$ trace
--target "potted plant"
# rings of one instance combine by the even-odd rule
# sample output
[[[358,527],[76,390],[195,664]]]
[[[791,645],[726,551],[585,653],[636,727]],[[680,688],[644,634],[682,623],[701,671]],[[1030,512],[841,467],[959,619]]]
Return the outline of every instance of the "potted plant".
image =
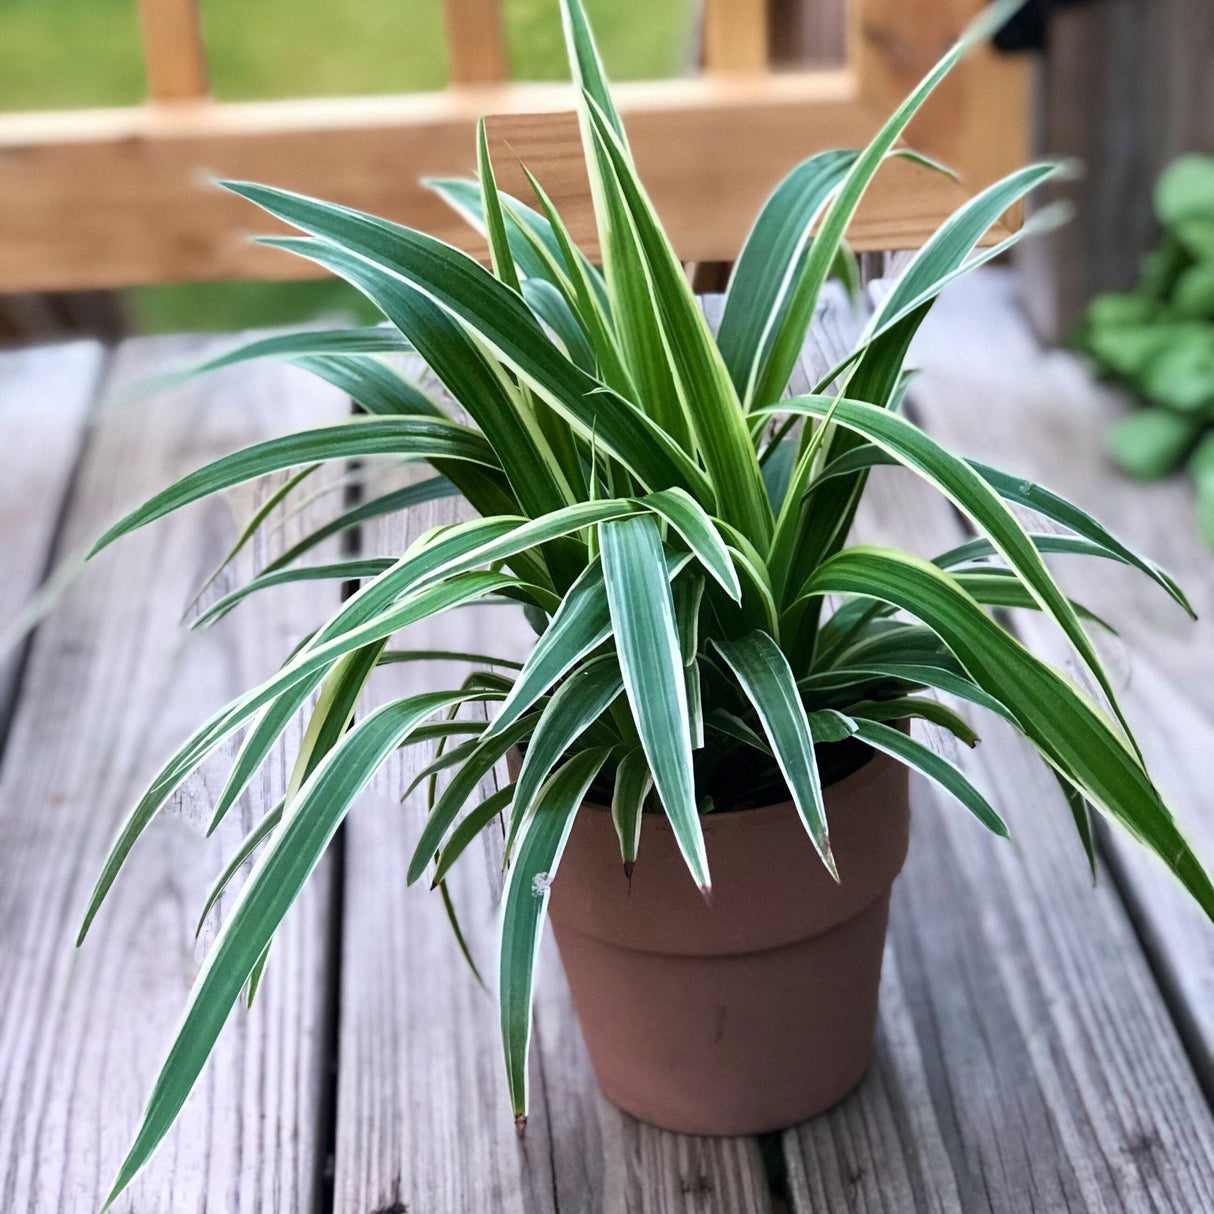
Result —
[[[220,821],[301,707],[316,699],[284,802],[265,814],[219,881],[208,907],[244,861],[261,850],[208,955],[114,1192],[126,1186],[177,1116],[242,988],[255,988],[275,930],[362,788],[394,749],[470,730],[454,713],[469,702],[495,703],[496,715],[425,768],[454,774],[432,806],[407,877],[439,883],[479,829],[503,813],[508,821],[499,982],[509,1095],[520,1128],[525,1120],[533,966],[549,902],[592,1056],[607,1092],[627,1108],[676,1128],[729,1134],[787,1124],[837,1100],[860,1075],[871,1047],[888,892],[907,849],[906,768],[935,779],[994,832],[1006,833],[1002,818],[957,768],[913,739],[905,723],[923,717],[974,743],[971,727],[928,693],[938,690],[999,714],[1025,735],[1056,773],[1090,855],[1089,804],[1133,832],[1213,914],[1214,890],[1148,777],[1076,607],[1055,587],[1042,554],[1075,553],[1134,565],[1186,609],[1176,584],[1072,504],[1034,484],[949,454],[900,414],[907,344],[942,287],[999,249],[974,252],[984,231],[1053,168],[1027,167],[965,202],[909,264],[847,358],[809,395],[782,397],[856,204],[916,111],[961,54],[1009,13],[1007,3],[987,10],[863,150],[820,153],[796,168],[766,203],[736,264],[717,334],[710,332],[637,177],[579,0],[561,3],[604,255],[602,273],[579,253],[537,181],[535,208],[497,192],[482,127],[478,144],[479,183],[434,183],[488,235],[493,272],[431,237],[367,215],[265,186],[228,184],[304,234],[267,242],[323,264],[361,289],[386,315],[385,327],[265,339],[221,360],[289,356],[343,385],[370,416],[261,443],[196,470],[107,530],[93,552],[182,506],[256,476],[298,467],[287,493],[321,463],[385,453],[431,464],[436,476],[345,513],[204,614],[209,621],[262,587],[319,573],[298,561],[318,539],[436,493],[462,493],[480,517],[424,535],[396,560],[325,567],[322,574],[369,579],[274,675],[215,714],[170,757],[122,828],[87,909],[82,937],[140,832],[203,759],[243,726],[249,728],[213,814]],[[458,605],[503,596],[523,603],[538,631],[534,649],[520,667],[386,704],[351,725],[363,690],[399,629]],[[892,462],[912,469],[972,520],[977,538],[928,562],[896,550],[848,546],[848,531],[871,468]],[[1105,709],[1025,648],[987,610],[1014,604],[1050,613],[1103,689]],[[468,414],[456,421],[379,357],[415,350]],[[510,755],[513,782],[460,817],[484,776]],[[1028,532],[1008,503],[1033,508],[1061,530]]]

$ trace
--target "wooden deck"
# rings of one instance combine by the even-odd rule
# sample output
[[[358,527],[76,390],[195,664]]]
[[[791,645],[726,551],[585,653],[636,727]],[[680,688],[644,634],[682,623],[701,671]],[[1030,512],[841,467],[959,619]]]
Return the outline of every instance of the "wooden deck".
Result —
[[[1214,1211],[1214,934],[1152,861],[1105,833],[1095,889],[1053,779],[1005,729],[982,719],[984,744],[958,761],[997,797],[1014,837],[1002,844],[925,784],[915,784],[912,856],[895,889],[876,1060],[858,1091],[822,1118],[767,1140],[699,1140],[650,1129],[612,1108],[597,1092],[555,954],[548,952],[537,1008],[533,1116],[520,1146],[506,1104],[494,1005],[463,968],[438,899],[402,881],[421,808],[398,803],[408,755],[371,789],[286,924],[252,1013],[236,1012],[177,1129],[116,1209],[126,1214],[338,1211],[343,1214],[650,1212],[1111,1212]],[[279,589],[198,635],[176,624],[198,581],[221,557],[255,501],[251,492],[167,519],[99,559],[0,677],[4,727],[0,787],[0,1209],[22,1214],[92,1214],[125,1150],[196,971],[195,916],[224,856],[287,776],[272,764],[216,839],[202,843],[197,828],[224,768],[209,769],[147,833],[80,952],[70,942],[113,829],[157,761],[208,711],[273,669],[295,638],[334,609],[338,591],[324,582]],[[1120,405],[1088,381],[1070,355],[1039,351],[1014,307],[1007,278],[993,271],[949,292],[922,333],[912,407],[928,428],[964,452],[1031,474],[1097,511],[1115,530],[1172,569],[1203,616],[1194,626],[1146,579],[1103,561],[1082,562],[1076,593],[1123,630],[1106,649],[1154,772],[1207,862],[1214,862],[1214,557],[1199,545],[1184,482],[1133,488],[1106,465],[1099,432]],[[54,563],[97,534],[118,510],[207,459],[261,437],[344,415],[348,402],[301,372],[269,365],[222,375],[137,404],[122,398],[132,383],[216,347],[218,339],[176,338],[38,349],[0,356],[0,532],[5,620]],[[957,515],[904,474],[876,473],[859,532],[933,554],[962,537]],[[494,917],[489,866],[474,852],[458,867],[455,889],[474,951],[488,960]],[[364,553],[388,553],[453,510],[442,502],[359,538]],[[517,619],[499,608],[455,620],[501,654],[525,641]],[[809,369],[829,364],[848,319],[834,306],[821,315],[805,357]],[[299,515],[241,557],[243,576],[300,533]],[[1014,624],[1048,655],[1065,662],[1063,647],[1041,620],[1022,612]]]

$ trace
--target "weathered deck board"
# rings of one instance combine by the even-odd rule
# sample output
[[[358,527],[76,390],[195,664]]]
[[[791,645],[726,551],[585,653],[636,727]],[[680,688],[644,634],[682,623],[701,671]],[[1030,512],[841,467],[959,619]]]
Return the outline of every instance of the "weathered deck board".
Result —
[[[1040,480],[1093,512],[1127,542],[1162,563],[1180,582],[1200,618],[1195,624],[1144,576],[1112,562],[1056,558],[1060,580],[1083,602],[1118,628],[1120,639],[1093,631],[1157,782],[1207,866],[1214,865],[1214,796],[1211,792],[1210,759],[1214,727],[1214,556],[1196,534],[1193,493],[1183,476],[1144,485],[1120,475],[1104,452],[1104,432],[1127,406],[1117,394],[1093,384],[1078,360],[1067,352],[1041,352],[1014,303],[1010,278],[984,272],[943,299],[912,355],[924,368],[912,394],[925,424],[943,440],[972,455]],[[1161,866],[1119,831],[1109,831],[1103,843],[1177,1013],[1207,1092],[1214,1095],[1214,929]],[[1062,636],[1035,613],[1020,613],[1018,627],[1052,660],[1081,675]]]
[[[988,834],[960,806],[916,779],[910,858],[893,894],[876,1063],[857,1093],[830,1113],[787,1135],[794,1203],[799,1210],[962,1211],[1202,1211],[1214,1204],[1214,1121],[1108,873],[1093,890],[1073,825],[1053,779],[1024,743],[988,715],[967,711],[985,739],[977,749],[955,757],[1010,822],[1011,844]],[[961,540],[961,529],[947,504],[899,470],[875,473],[857,532],[871,542],[897,543],[929,556]]]
[[[0,592],[0,636],[43,580],[52,556],[61,510],[85,432],[86,421],[107,357],[99,342],[76,342],[0,353],[0,567],[4,572]],[[8,729],[10,702],[24,647],[19,645],[8,657],[0,657],[0,739]]]
[[[767,1182],[755,1141],[697,1140],[644,1127],[609,1105],[597,1090],[554,948],[545,948],[537,992],[537,1019],[532,1052],[532,1106],[525,1139],[520,1145],[510,1116],[495,999],[478,986],[458,951],[438,894],[419,884],[407,889],[402,878],[425,817],[424,801],[416,795],[402,808],[399,795],[428,758],[428,750],[406,751],[391,762],[347,821],[335,1214],[425,1209],[486,1214],[491,1212],[674,1211],[761,1214],[771,1208]],[[456,611],[403,634],[402,646],[472,649],[504,656],[524,656],[534,634],[514,608],[490,607]],[[474,846],[455,868],[449,883],[471,951],[491,984],[496,965],[495,857]],[[399,553],[418,533],[459,516],[460,507],[452,500],[434,503],[364,532],[363,548],[374,555]],[[430,687],[454,686],[463,672],[448,663],[379,671],[377,699]]]
[[[218,788],[216,773],[186,788],[180,807],[160,816],[141,841],[80,952],[71,948],[83,907],[118,822],[157,764],[210,709],[272,671],[298,635],[324,617],[324,589],[279,592],[274,617],[237,613],[209,634],[187,640],[175,624],[194,586],[236,534],[230,508],[217,503],[172,517],[123,543],[90,568],[36,635],[9,743],[1,791],[0,843],[6,871],[0,890],[0,1161],[0,1208],[27,1214],[94,1214],[125,1152],[197,971],[194,921],[211,881],[257,809],[269,804],[285,781],[284,761],[272,762],[236,815],[204,846],[196,826]],[[252,1015],[236,1014],[173,1135],[116,1208],[120,1212],[310,1210],[321,1176],[319,1113],[322,1092],[329,886],[323,870],[285,924]],[[277,370],[181,388],[170,398],[103,411],[92,429],[62,540],[66,551],[91,539],[120,510],[205,460],[259,437],[345,412],[337,394]],[[116,357],[110,385],[113,392],[201,353],[198,340],[127,343]]]
[[[1214,1126],[1125,914],[1108,880],[1093,893],[1071,822],[1051,776],[1007,729],[982,721],[984,744],[960,761],[1009,818],[1017,845],[990,837],[958,804],[916,779],[910,859],[894,891],[875,1063],[859,1090],[836,1108],[784,1137],[792,1202],[797,1211],[907,1211],[1202,1210],[1214,1199]],[[856,531],[857,540],[899,544],[929,556],[960,542],[961,527],[947,503],[899,470],[874,473]],[[848,333],[847,315],[834,307],[821,317],[799,373],[806,380],[833,364]],[[950,330],[942,356],[953,348]]]

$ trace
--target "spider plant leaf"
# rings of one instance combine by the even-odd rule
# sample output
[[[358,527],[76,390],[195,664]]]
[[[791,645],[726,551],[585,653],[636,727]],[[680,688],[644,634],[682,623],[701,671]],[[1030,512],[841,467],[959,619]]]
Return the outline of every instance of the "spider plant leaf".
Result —
[[[848,707],[846,713],[858,722],[862,719],[881,722],[898,721],[914,718],[923,719],[946,730],[969,747],[975,747],[981,739],[965,720],[939,701],[930,698],[908,696],[874,702],[860,701]]]
[[[324,678],[323,669],[294,684],[269,703],[243,741],[224,786],[214,804],[206,832],[209,837],[225,817],[271,752],[288,724],[303,707]]]
[[[648,494],[638,500],[639,504],[652,511],[671,526],[683,539],[699,562],[735,602],[741,600],[741,588],[728,546],[710,517],[699,504],[684,491],[679,489],[669,489]]]
[[[183,1022],[155,1084],[139,1130],[105,1205],[110,1205],[147,1160],[183,1106],[231,1010],[277,928],[320,859],[349,808],[385,759],[425,718],[453,702],[453,693],[435,692],[391,703],[369,715],[353,729],[318,767],[301,790],[294,811],[281,822],[270,846],[260,856],[198,974]]]
[[[260,591],[282,585],[305,581],[326,580],[353,581],[377,577],[395,563],[389,558],[355,558],[347,560],[314,566],[300,566],[261,573],[242,586],[217,599],[190,624],[191,629],[198,630],[211,626],[247,597]]]
[[[768,634],[757,631],[735,641],[714,640],[714,644],[733,672],[755,711],[804,824],[817,852],[833,878],[839,878],[830,847],[825,807],[808,718],[793,673],[783,652]]]
[[[194,594],[183,613],[183,618],[193,610],[204,594],[249,542],[278,505],[282,503],[296,487],[323,465],[318,463],[309,465],[289,477],[272,493],[253,514],[228,552]]]
[[[1095,884],[1098,874],[1096,850],[1090,809],[1084,796],[1073,784],[1060,773],[1055,771],[1055,776],[1070,811],[1086,857],[1093,884]]]
[[[920,429],[898,415],[868,403],[839,397],[803,396],[780,403],[779,409],[824,418],[829,412],[837,424],[849,428],[895,457],[899,462],[929,482],[982,529],[1045,612],[1055,620],[1095,676],[1129,737],[1129,730],[1120,711],[1113,686],[1090,639],[1086,635],[1068,599],[1060,591],[1020,522],[986,481],[963,460],[946,451]]]
[[[434,476],[365,501],[343,512],[311,532],[263,567],[261,574],[268,574],[291,565],[297,559],[327,539],[374,519],[397,513],[426,502],[458,494],[458,488],[444,476]]]
[[[257,339],[187,368],[151,378],[138,387],[138,397],[164,390],[205,374],[250,361],[268,358],[291,360],[314,355],[343,354],[384,355],[410,353],[413,347],[404,336],[392,327],[386,326],[332,330],[309,329]]]
[[[546,280],[528,278],[523,281],[521,288],[523,297],[535,315],[550,328],[572,362],[590,376],[596,373],[598,362],[580,321],[562,294]]]
[[[468,758],[480,743],[480,736],[475,736],[449,749],[440,750],[434,759],[415,774],[401,795],[401,802],[407,800],[422,783],[445,770],[460,764]]]
[[[974,814],[981,823],[994,833],[1003,837],[1008,837],[1007,826],[987,800],[958,768],[945,758],[900,730],[872,719],[855,717],[856,737],[875,749],[887,754],[939,784]]]
[[[496,790],[458,822],[438,856],[431,888],[442,884],[457,859],[461,856],[468,846],[492,821],[508,811],[514,794],[514,784],[510,783]]]
[[[320,461],[355,458],[377,454],[392,454],[423,460],[435,458],[476,463],[491,468],[499,466],[494,451],[479,433],[450,421],[417,417],[370,417],[304,431],[259,443],[214,461],[191,473],[152,497],[109,528],[89,551],[90,558],[119,538],[196,500],[272,472]]]
[[[754,371],[764,351],[764,336],[772,331],[769,318],[779,315],[791,265],[803,260],[814,223],[860,153],[853,150],[833,150],[815,154],[794,168],[780,183],[764,205],[741,250],[729,282],[717,336],[718,344],[739,398],[744,399]]]
[[[586,97],[596,147],[636,229],[642,256],[651,280],[666,345],[684,413],[689,418],[716,494],[720,515],[758,545],[770,537],[772,518],[753,443],[727,368],[694,294],[624,149],[592,97]]]
[[[1171,576],[1157,564],[1128,547],[1097,520],[1064,497],[1025,478],[1016,476],[976,460],[966,460],[968,464],[1006,501],[1028,508],[1063,526],[1102,550],[1102,555],[1137,569],[1158,585],[1195,620],[1196,615],[1183,591]],[[829,464],[816,478],[819,482],[838,475],[847,475],[861,468],[898,463],[895,458],[879,448],[869,446],[851,451]],[[1051,551],[1038,545],[1040,551]]]
[[[815,234],[796,283],[789,292],[779,322],[761,342],[761,348],[771,350],[745,398],[749,408],[760,408],[778,400],[788,382],[801,351],[823,282],[825,282],[851,220],[875,173],[927,98],[962,57],[1004,23],[1024,0],[999,0],[983,9],[948,51],[900,105],[850,167],[843,182],[836,189]]]
[[[631,468],[638,478],[654,489],[678,484],[706,497],[708,487],[701,471],[662,429],[633,404],[581,371],[550,341],[522,299],[467,255],[433,238],[374,217],[291,193],[245,183],[225,183],[227,187],[288,223],[325,240],[318,242],[274,238],[265,242],[322,262],[369,295],[380,306],[394,279],[413,284],[456,318],[555,410]]]
[[[161,807],[190,774],[217,746],[284,691],[319,671],[325,671],[344,654],[427,617],[485,596],[511,580],[500,574],[473,573],[430,587],[345,633],[312,648],[306,648],[268,680],[234,700],[212,716],[169,758],[123,823],[90,896],[77,941],[81,944],[100,906],[135,842]],[[496,698],[496,694],[480,693],[469,698]]]
[[[367,413],[386,416],[431,416],[444,418],[448,415],[430,396],[394,368],[375,357],[344,355],[309,355],[292,359],[293,364],[316,375],[346,394]]]
[[[413,852],[406,874],[406,882],[411,885],[420,878],[427,866],[439,851],[458,814],[481,782],[505,756],[507,752],[530,734],[537,724],[534,713],[515,721],[508,727],[495,733],[485,730],[477,746],[454,774],[431,809]]]
[[[199,937],[208,917],[231,882],[244,864],[273,831],[281,820],[284,804],[281,800],[264,815],[246,835],[239,847],[214,883],[205,902],[196,925],[195,938]]]
[[[653,786],[653,780],[642,748],[638,746],[626,754],[620,761],[615,778],[611,809],[613,823],[618,836],[625,873],[630,878],[638,855],[644,802]]]
[[[460,662],[499,667],[512,670],[522,670],[522,663],[508,658],[476,652],[457,650],[426,649],[422,650],[386,650],[380,655],[379,664],[384,665],[427,661]]]
[[[605,119],[623,146],[627,146],[625,130],[612,98],[603,66],[591,28],[580,0],[560,0],[562,23],[571,75],[576,86],[590,96],[602,111]]]
[[[955,580],[977,601],[986,606],[1005,608],[1024,608],[1032,610],[1041,610],[1041,603],[1024,584],[1013,570],[1000,567],[952,570]],[[1077,617],[1099,625],[1111,634],[1116,635],[1116,631],[1109,623],[1077,601],[1068,598],[1069,604]]]
[[[1050,532],[1028,532],[1029,539],[1041,554],[1071,554],[1105,558],[1120,559],[1102,545],[1083,537]],[[943,569],[950,570],[975,564],[999,555],[993,544],[984,537],[975,537],[933,558],[932,563]]]
[[[485,123],[483,118],[478,120],[476,134],[477,166],[481,195],[481,208],[485,232],[488,238],[492,268],[499,281],[516,292],[520,292],[520,281],[507,233],[506,224],[489,153]]]
[[[608,753],[605,749],[584,751],[571,758],[546,784],[520,838],[514,863],[509,868],[504,891],[500,954],[500,1015],[508,1083],[513,1111],[520,1128],[525,1122],[528,1104],[527,1061],[531,1034],[533,977],[541,939],[542,920],[547,907],[551,882],[554,878],[577,811]]]
[[[601,560],[612,628],[626,695],[656,788],[687,866],[697,885],[706,891],[710,885],[705,847],[695,800],[690,727],[683,665],[667,567],[656,522],[650,514],[600,525]]]
[[[672,588],[677,630],[680,638],[681,654],[684,666],[689,666],[695,660],[699,647],[699,616],[705,583],[702,575],[693,570],[674,580]]]
[[[504,857],[508,863],[521,828],[537,801],[539,791],[561,759],[588,728],[605,714],[624,689],[618,662],[613,654],[606,654],[580,667],[553,694],[538,721],[528,743],[518,777],[505,842]]]
[[[854,547],[835,555],[815,573],[807,589],[815,593],[861,594],[891,602],[914,615],[939,634],[975,682],[1006,705],[1016,718],[1017,724],[1051,766],[1063,774],[1088,801],[1114,819],[1163,860],[1208,915],[1214,920],[1214,887],[1128,745],[1100,708],[1062,675],[1035,656],[994,621],[946,573],[928,563],[892,550]]]
[[[597,562],[588,566],[570,589],[525,662],[519,676],[487,733],[492,735],[510,726],[575,665],[611,636],[612,626],[601,565]],[[667,555],[667,576],[671,580],[689,561],[687,554]]]

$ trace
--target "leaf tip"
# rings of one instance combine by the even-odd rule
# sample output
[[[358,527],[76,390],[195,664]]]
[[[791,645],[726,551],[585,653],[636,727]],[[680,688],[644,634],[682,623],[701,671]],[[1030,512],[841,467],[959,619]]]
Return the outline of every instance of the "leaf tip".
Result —
[[[523,1113],[515,1115],[514,1122],[517,1137],[522,1142],[525,1138],[525,1134],[527,1122],[527,1115]]]
[[[635,867],[635,860],[629,859],[623,860],[623,870],[630,887]]]

